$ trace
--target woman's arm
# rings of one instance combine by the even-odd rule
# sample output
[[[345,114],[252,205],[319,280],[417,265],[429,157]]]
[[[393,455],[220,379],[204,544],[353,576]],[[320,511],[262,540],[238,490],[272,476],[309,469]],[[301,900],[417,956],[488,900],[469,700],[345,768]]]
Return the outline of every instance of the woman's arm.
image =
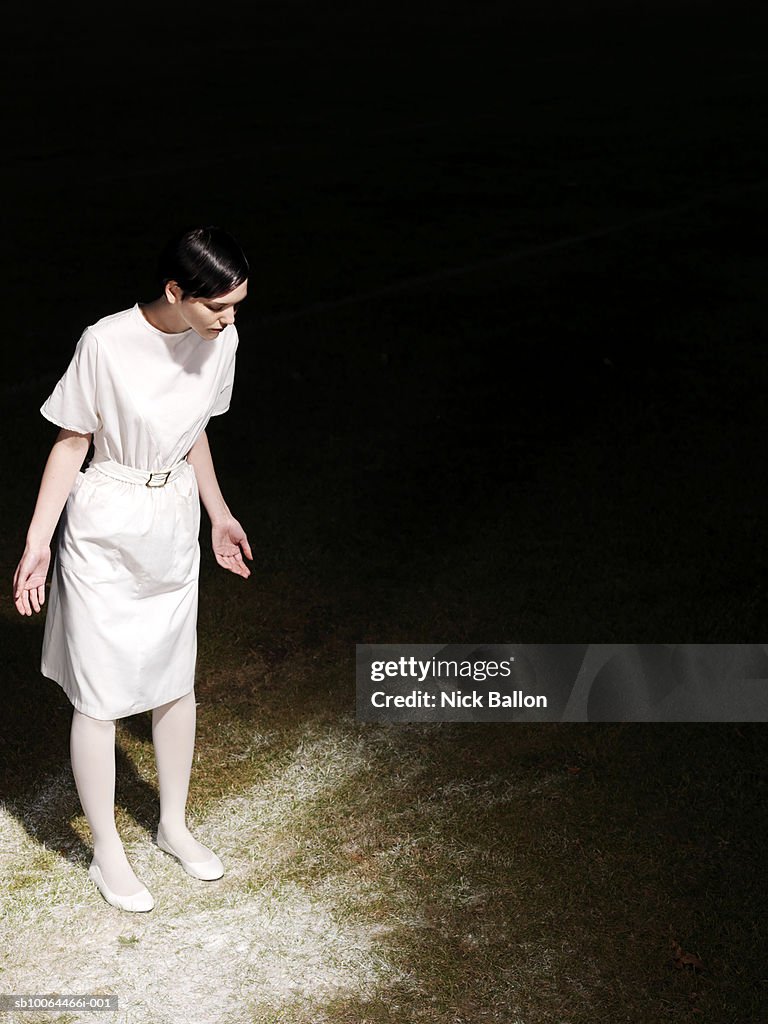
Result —
[[[87,454],[92,435],[78,433],[62,428],[53,445],[44,468],[35,508],[27,533],[25,550],[15,572],[13,582],[14,602],[20,614],[31,615],[33,610],[38,613],[45,601],[45,583],[50,562],[50,545],[53,534],[76,477]]]
[[[250,570],[243,561],[243,553],[249,560],[253,557],[245,532],[240,524],[233,516],[226,503],[219,487],[214,468],[206,431],[204,430],[187,455],[187,461],[192,464],[197,480],[201,500],[210,518],[212,530],[212,545],[217,564],[247,579],[250,575]]]

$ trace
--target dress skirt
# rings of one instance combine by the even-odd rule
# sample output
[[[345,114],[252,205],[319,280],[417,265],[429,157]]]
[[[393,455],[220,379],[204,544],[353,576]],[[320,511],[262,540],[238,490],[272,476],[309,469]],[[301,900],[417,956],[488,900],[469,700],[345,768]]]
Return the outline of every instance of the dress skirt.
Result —
[[[92,462],[85,471],[78,473],[62,513],[50,585],[41,660],[41,673],[60,684],[77,711],[101,720],[119,719],[148,710],[190,693],[194,686],[197,645],[200,503],[194,467],[184,459],[163,486],[145,486],[148,474],[110,461]]]

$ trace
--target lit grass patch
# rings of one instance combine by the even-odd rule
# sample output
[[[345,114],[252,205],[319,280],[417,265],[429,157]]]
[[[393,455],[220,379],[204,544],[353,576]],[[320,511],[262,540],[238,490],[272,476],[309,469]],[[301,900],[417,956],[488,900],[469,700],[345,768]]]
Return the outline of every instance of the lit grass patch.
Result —
[[[345,1024],[404,1020],[435,1024],[469,1021],[588,1024],[615,1017],[616,1007],[641,1024],[699,1009],[712,1013],[759,1005],[760,991],[739,990],[740,981],[757,975],[758,921],[744,922],[738,898],[748,891],[756,908],[762,904],[757,836],[764,813],[753,803],[760,788],[758,732],[731,727],[461,725],[371,726],[324,706],[323,695],[344,674],[341,662],[316,663],[300,654],[272,666],[269,686],[262,691],[263,664],[234,679],[232,706],[217,701],[226,674],[209,679],[199,713],[204,742],[192,783],[190,825],[222,856],[227,873],[218,883],[196,883],[154,847],[145,825],[131,816],[133,798],[154,784],[146,734],[121,728],[123,756],[146,755],[121,809],[121,827],[132,862],[158,900],[152,915],[127,916],[108,908],[85,875],[86,857],[78,846],[66,858],[46,850],[21,822],[21,809],[7,807],[2,818],[2,875],[15,890],[6,893],[3,945],[6,977],[14,990],[33,985],[38,969],[33,950],[44,947],[52,983],[62,990],[119,990],[134,1019],[173,1020],[175,1015],[199,1020]],[[51,778],[26,816],[26,824],[63,814],[77,824],[65,771]],[[672,942],[703,959],[705,971],[674,968]],[[283,703],[309,671],[317,674],[300,711]],[[737,825],[749,812],[756,830],[748,836]]]

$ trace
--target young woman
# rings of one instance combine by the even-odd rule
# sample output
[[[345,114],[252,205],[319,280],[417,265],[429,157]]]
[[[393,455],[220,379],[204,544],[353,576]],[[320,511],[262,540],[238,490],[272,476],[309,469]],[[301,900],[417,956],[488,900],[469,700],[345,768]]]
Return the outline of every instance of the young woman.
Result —
[[[125,911],[151,911],[155,901],[129,865],[115,823],[115,720],[151,709],[160,798],[157,846],[178,859],[189,875],[206,880],[222,877],[223,865],[215,853],[198,842],[187,829],[185,815],[196,728],[194,683],[198,594],[200,500],[210,516],[214,556],[220,566],[246,579],[251,574],[242,557],[253,558],[244,529],[230,511],[219,489],[205,429],[210,417],[228,411],[238,342],[234,316],[247,291],[248,263],[236,239],[218,227],[186,229],[168,242],[157,261],[162,293],[154,300],[105,317],[83,331],[67,369],[39,411],[60,428],[45,466],[22,557],[14,575],[14,600],[19,613],[29,615],[42,609],[54,530],[59,526],[42,647],[41,672],[62,687],[73,706],[70,742],[71,762],[78,794],[93,837],[93,857],[88,873],[108,902]],[[84,472],[80,472],[92,439],[95,453]]]

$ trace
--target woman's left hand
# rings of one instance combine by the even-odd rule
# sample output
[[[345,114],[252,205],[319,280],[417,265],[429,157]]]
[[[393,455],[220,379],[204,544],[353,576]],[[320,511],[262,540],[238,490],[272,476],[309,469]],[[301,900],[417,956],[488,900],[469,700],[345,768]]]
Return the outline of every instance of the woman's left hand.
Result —
[[[217,563],[224,568],[245,578],[251,576],[251,571],[243,561],[243,553],[249,560],[254,559],[245,532],[240,524],[233,516],[212,525],[212,546]]]

